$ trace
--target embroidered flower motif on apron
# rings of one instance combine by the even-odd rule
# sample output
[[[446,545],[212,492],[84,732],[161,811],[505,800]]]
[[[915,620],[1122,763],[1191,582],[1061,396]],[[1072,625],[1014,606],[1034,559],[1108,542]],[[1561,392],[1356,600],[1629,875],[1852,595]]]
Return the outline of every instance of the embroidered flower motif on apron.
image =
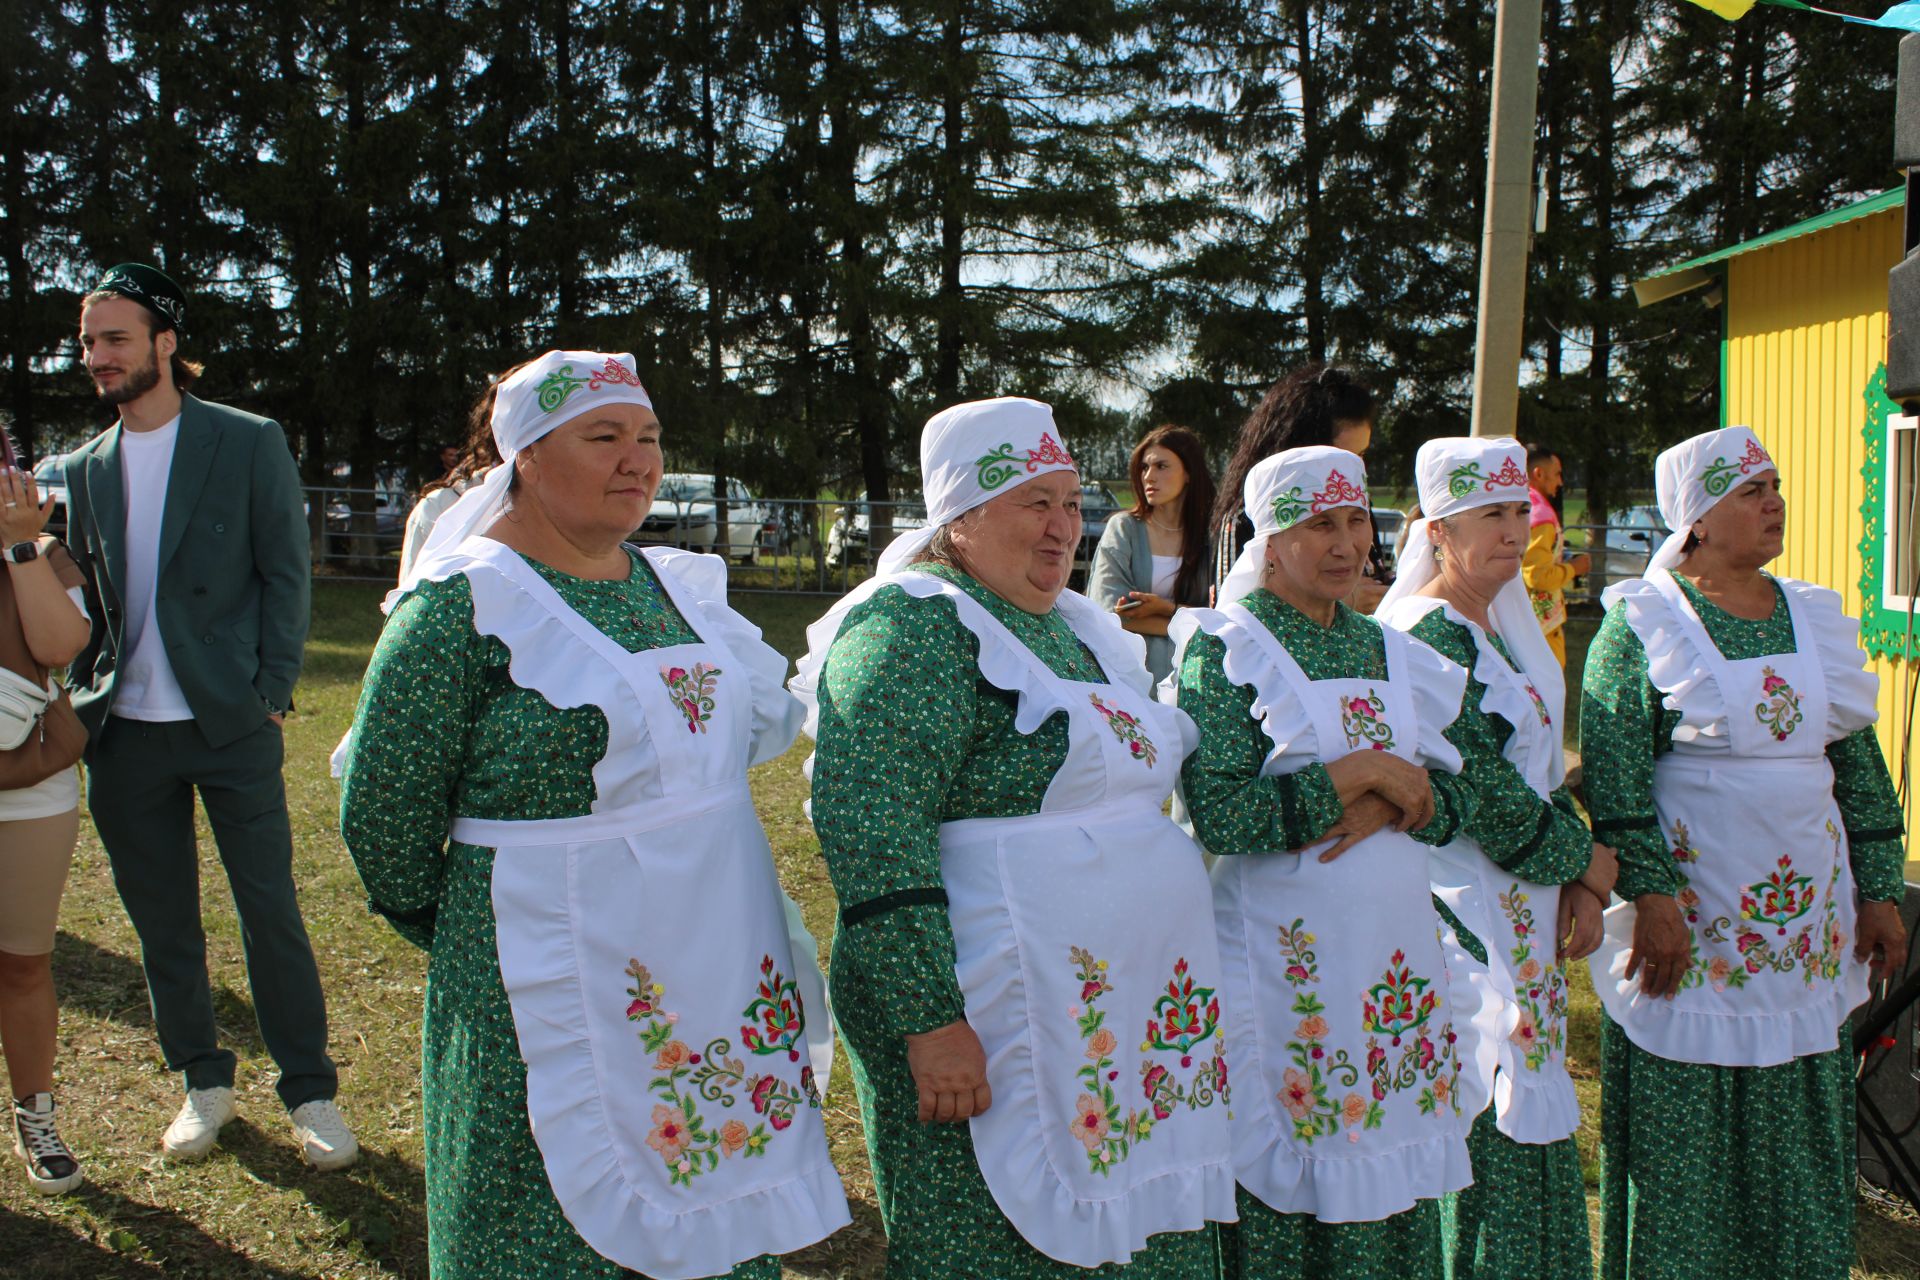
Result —
[[[967,592],[932,575],[906,572],[867,583],[835,608],[842,614],[889,582],[920,598],[945,597],[978,641],[982,677],[1019,695],[1016,728],[1028,734],[1053,715],[1067,716],[1069,748],[1035,815],[950,821],[940,828],[941,857],[966,1018],[984,1047],[993,1106],[969,1122],[980,1171],[1001,1212],[1031,1246],[1054,1260],[1085,1267],[1125,1261],[1155,1235],[1236,1219],[1228,1112],[1232,1092],[1224,1036],[1228,1026],[1207,881],[1198,847],[1162,811],[1197,735],[1187,715],[1153,700],[1138,651],[1113,618],[1074,592],[1063,593],[1056,608],[1112,679],[1105,684],[1061,679]]]
[[[1232,1027],[1227,1051],[1240,1073],[1233,1115],[1238,1181],[1279,1213],[1312,1213],[1325,1221],[1376,1221],[1470,1183],[1466,1133],[1492,1088],[1493,1037],[1501,1008],[1480,968],[1443,927],[1432,903],[1426,846],[1388,827],[1326,864],[1317,859],[1329,841],[1294,855],[1280,851],[1219,857],[1213,869],[1214,898]],[[1200,622],[1226,642],[1279,672],[1281,692],[1260,686],[1263,698],[1297,698],[1329,760],[1353,750],[1386,750],[1419,764],[1421,728],[1409,670],[1410,640],[1384,627],[1388,678],[1312,681],[1262,623],[1241,605],[1230,605]],[[1304,758],[1283,761],[1280,743],[1265,765],[1270,774],[1301,767]]]
[[[1828,682],[1809,608],[1792,589],[1783,591],[1792,618],[1795,651],[1739,661],[1723,658],[1672,575],[1661,572],[1630,604],[1629,620],[1647,648],[1656,683],[1683,718],[1671,750],[1657,758],[1653,802],[1681,879],[1676,899],[1691,936],[1692,962],[1681,989],[1671,1000],[1645,998],[1639,979],[1625,980],[1637,908],[1627,901],[1608,910],[1606,938],[1593,960],[1596,987],[1606,1009],[1638,1047],[1666,1058],[1725,1066],[1768,1066],[1837,1047],[1837,1027],[1867,996],[1867,968],[1852,957],[1857,910],[1844,829],[1827,760]]]
[[[645,554],[700,641],[629,654],[568,607],[517,555],[481,537],[469,541],[476,627],[508,643],[514,681],[570,705],[594,704],[608,717],[610,748],[595,771],[595,810],[584,817],[526,821],[456,820],[454,839],[496,850],[492,883],[500,964],[527,1070],[529,1118],[557,1200],[586,1243],[614,1262],[664,1280],[712,1276],[763,1253],[785,1253],[819,1241],[850,1220],[828,1153],[818,1094],[833,1046],[816,955],[779,883],[745,780],[755,741],[750,654],[736,651],[669,565],[673,552]]]

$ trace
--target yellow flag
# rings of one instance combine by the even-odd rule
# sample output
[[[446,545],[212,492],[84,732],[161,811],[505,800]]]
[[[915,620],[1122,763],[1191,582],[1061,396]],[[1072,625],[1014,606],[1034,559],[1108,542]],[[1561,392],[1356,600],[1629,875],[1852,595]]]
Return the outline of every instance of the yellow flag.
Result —
[[[1745,16],[1756,4],[1758,0],[1691,0],[1691,2],[1714,13],[1724,19],[1732,21]]]

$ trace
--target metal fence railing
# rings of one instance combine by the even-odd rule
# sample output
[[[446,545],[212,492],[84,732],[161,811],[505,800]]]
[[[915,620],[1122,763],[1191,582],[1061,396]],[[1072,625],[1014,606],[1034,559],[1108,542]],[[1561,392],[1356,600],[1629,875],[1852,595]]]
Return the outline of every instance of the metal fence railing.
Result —
[[[760,498],[716,504],[710,498],[684,502],[661,497],[631,539],[640,545],[668,545],[723,555],[730,561],[730,591],[841,595],[873,575],[878,556],[895,539],[925,527],[925,505],[914,499],[880,503],[865,500]],[[408,518],[416,497],[404,490],[309,486],[305,498],[315,575],[338,581],[394,582]],[[1593,559],[1591,571],[1566,593],[1570,604],[1593,604],[1611,584],[1640,574],[1667,531],[1637,521],[1566,526],[1568,553],[1587,552]],[[1082,588],[1106,521],[1119,511],[1096,485],[1088,489],[1072,585]],[[60,501],[52,531],[64,527],[64,495],[56,485],[52,490]],[[1398,527],[1381,527],[1381,537],[1389,544]]]
[[[730,561],[729,592],[780,592],[838,596],[872,576],[878,557],[895,538],[925,528],[925,504],[910,500],[883,503],[829,499],[757,499],[716,504],[709,500],[682,502],[660,499],[632,537],[635,544],[674,546],[723,556]],[[361,489],[309,488],[306,495],[316,575],[336,580],[391,581],[396,577],[411,495]],[[1082,585],[1110,509],[1087,510],[1073,582]]]
[[[1590,571],[1565,593],[1570,605],[1597,605],[1603,592],[1615,583],[1641,575],[1653,553],[1667,536],[1665,528],[1637,522],[1633,523],[1567,525],[1567,548],[1569,555],[1584,552],[1592,558]]]

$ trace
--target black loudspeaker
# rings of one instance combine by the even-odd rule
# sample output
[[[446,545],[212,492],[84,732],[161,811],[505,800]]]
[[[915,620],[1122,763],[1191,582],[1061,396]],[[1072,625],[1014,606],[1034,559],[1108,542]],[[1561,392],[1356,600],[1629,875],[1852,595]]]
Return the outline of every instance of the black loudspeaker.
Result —
[[[1890,271],[1887,367],[1888,395],[1908,412],[1920,411],[1920,256],[1914,252],[1920,244],[1920,32],[1904,36],[1899,45],[1895,119],[1894,165],[1906,172],[1904,247],[1907,257]]]
[[[1852,1022],[1856,1051],[1863,1054],[1857,1101],[1859,1173],[1866,1181],[1920,1206],[1920,1026],[1916,1025],[1915,997],[1920,995],[1920,941],[1911,949],[1906,972],[1886,983],[1886,992],[1855,1013]],[[1920,886],[1910,885],[1900,911],[1911,939],[1920,928]]]
[[[1905,406],[1920,399],[1920,251],[1912,251],[1889,272],[1889,317],[1887,343],[1887,392],[1890,399]],[[1907,179],[1910,188],[1920,184],[1920,169]],[[1911,203],[1909,213],[1915,212]],[[1910,202],[1914,194],[1910,189]]]
[[[1894,168],[1901,169],[1920,167],[1920,33],[1910,33],[1903,37],[1898,48],[1894,146]]]

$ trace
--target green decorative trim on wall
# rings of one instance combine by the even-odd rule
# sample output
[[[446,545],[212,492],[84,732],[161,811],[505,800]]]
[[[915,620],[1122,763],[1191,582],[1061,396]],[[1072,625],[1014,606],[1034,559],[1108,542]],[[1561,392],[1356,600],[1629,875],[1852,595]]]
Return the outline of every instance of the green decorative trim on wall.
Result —
[[[1882,546],[1885,512],[1885,451],[1889,422],[1900,410],[1886,395],[1886,371],[1884,363],[1878,367],[1863,390],[1865,413],[1862,431],[1865,446],[1863,467],[1864,499],[1859,511],[1863,518],[1863,531],[1858,546],[1863,566],[1859,584],[1861,592],[1861,644],[1873,656],[1901,659],[1920,653],[1920,627],[1913,641],[1908,638],[1909,616],[1883,607]]]

